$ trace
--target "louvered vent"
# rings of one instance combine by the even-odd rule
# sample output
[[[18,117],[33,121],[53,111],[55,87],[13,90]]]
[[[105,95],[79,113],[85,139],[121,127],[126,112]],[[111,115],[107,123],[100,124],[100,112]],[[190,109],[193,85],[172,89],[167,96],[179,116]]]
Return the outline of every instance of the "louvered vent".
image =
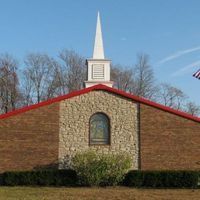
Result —
[[[93,79],[100,79],[100,80],[104,79],[104,65],[93,65],[92,68],[92,73]]]

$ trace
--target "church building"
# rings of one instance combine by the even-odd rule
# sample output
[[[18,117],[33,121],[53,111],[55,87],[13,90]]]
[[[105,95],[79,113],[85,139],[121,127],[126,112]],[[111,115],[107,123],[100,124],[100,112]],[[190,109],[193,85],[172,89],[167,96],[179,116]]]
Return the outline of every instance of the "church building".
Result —
[[[87,71],[88,75],[84,89],[77,91],[26,107],[4,114],[0,115],[0,172],[11,171],[31,170],[48,167],[69,168],[71,163],[71,158],[78,152],[83,152],[89,150],[93,150],[99,153],[111,154],[124,153],[129,154],[132,160],[132,168],[140,170],[200,170],[200,118],[170,108],[143,98],[138,97],[120,90],[113,88],[113,83],[110,79],[110,67],[111,61],[105,58],[104,53],[102,34],[99,14],[98,14],[93,58],[87,59]]]

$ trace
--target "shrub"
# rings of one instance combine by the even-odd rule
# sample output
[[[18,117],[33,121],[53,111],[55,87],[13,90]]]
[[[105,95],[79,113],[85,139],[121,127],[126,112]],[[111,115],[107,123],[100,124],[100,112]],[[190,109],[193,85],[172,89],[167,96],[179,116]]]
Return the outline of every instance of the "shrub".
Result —
[[[75,171],[73,170],[45,170],[41,171],[33,171],[13,172],[7,172],[3,173],[2,177],[3,181],[3,185],[10,186],[29,185],[49,186],[75,186],[77,183],[77,176]]]
[[[106,155],[102,154],[96,154],[96,153],[92,151],[88,151],[88,152],[79,153],[75,155],[75,156],[72,160],[74,170],[76,171],[79,178],[79,182],[81,185],[94,186],[101,186],[116,185],[123,180],[124,176],[128,169],[130,169],[131,165],[131,160],[128,155],[122,154],[115,155],[107,154]]]
[[[195,171],[131,171],[126,174],[124,181],[124,185],[133,187],[137,187],[164,188],[197,188],[198,186],[198,182],[199,172]]]

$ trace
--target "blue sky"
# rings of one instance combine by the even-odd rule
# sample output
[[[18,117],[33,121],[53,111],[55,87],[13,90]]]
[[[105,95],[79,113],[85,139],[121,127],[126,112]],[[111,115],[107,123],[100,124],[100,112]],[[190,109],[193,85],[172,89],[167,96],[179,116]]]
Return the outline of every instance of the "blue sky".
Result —
[[[156,78],[159,82],[168,82],[181,89],[196,103],[200,104],[200,81],[192,77],[192,73],[200,68],[200,0],[150,0],[80,0],[0,0],[0,53],[7,52],[18,58],[22,64],[25,55],[31,52],[45,52],[55,57],[61,49],[65,48],[74,50],[86,57],[92,56],[97,11],[100,11],[101,17],[105,51],[106,57],[110,59],[116,64],[121,64],[127,66],[132,66],[136,61],[136,55],[141,52],[149,54],[150,58],[150,62],[154,69]]]

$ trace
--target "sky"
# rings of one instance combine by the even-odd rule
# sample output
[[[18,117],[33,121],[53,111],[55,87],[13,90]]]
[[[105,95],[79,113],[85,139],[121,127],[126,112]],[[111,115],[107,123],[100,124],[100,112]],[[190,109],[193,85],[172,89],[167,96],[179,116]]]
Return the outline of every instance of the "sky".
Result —
[[[198,0],[131,0],[0,0],[0,54],[8,53],[19,59],[19,65],[23,66],[24,57],[29,53],[34,52],[47,53],[56,58],[62,49],[71,49],[83,56],[91,59],[93,50],[96,24],[97,11],[100,11],[103,35],[105,54],[106,58],[111,59],[113,63],[131,67],[136,63],[136,56],[141,53],[145,53],[149,55],[150,63],[153,68],[155,73],[155,77],[159,83],[164,82],[169,83],[183,90],[190,98],[190,100],[195,102],[200,105],[200,80],[193,78],[192,74],[200,68],[200,1]]]

